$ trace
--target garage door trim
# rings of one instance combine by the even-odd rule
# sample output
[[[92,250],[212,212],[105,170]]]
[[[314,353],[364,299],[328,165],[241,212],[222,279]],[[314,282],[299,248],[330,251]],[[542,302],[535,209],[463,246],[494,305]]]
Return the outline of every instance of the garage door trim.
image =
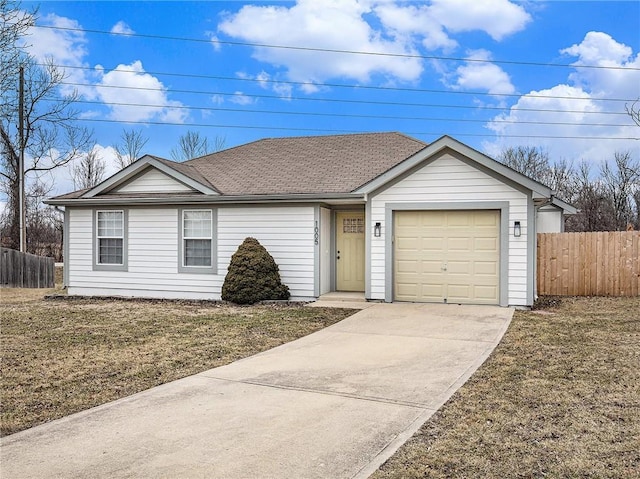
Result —
[[[508,306],[508,241],[509,209],[509,201],[487,202],[450,202],[398,203],[386,203],[385,208],[385,224],[390,226],[385,229],[385,302],[393,302],[394,260],[394,247],[393,238],[395,233],[392,228],[394,217],[394,212],[400,211],[421,210],[500,210],[500,253],[499,302],[500,306]]]

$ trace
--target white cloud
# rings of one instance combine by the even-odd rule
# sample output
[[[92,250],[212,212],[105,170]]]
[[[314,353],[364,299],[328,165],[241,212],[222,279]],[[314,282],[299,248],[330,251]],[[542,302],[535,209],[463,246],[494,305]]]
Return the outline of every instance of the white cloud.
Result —
[[[246,95],[242,92],[240,91],[236,91],[233,96],[229,99],[230,102],[235,103],[241,105],[249,105],[255,103],[255,98]]]
[[[211,99],[212,103],[216,105],[220,105],[224,103],[225,100],[223,95],[217,94],[216,94],[211,97]]]
[[[221,44],[220,44],[218,36],[213,32],[208,31],[204,33],[209,37],[209,39],[213,48],[216,52],[221,50]]]
[[[88,42],[83,31],[69,30],[59,30],[47,28],[29,28],[27,44],[29,52],[40,64],[51,59],[56,66],[72,68],[65,68],[66,77],[65,83],[73,83],[77,85],[62,85],[62,94],[69,94],[76,90],[87,98],[93,98],[92,90],[82,85],[90,82],[91,71],[84,69],[89,67],[85,60],[88,53],[87,46]],[[53,14],[49,14],[38,19],[41,25],[67,29],[82,29],[81,25],[75,20]]]
[[[81,67],[64,69],[67,75],[65,82],[74,84],[63,86],[62,92],[67,94],[75,90],[86,99],[104,101],[110,111],[109,118],[121,121],[142,121],[151,120],[181,123],[186,120],[187,114],[181,102],[169,100],[167,90],[160,80],[145,72],[140,61],[135,61],[128,65],[119,65],[114,70],[106,71],[100,64],[91,69],[85,59],[88,55],[88,42],[83,31],[60,30],[41,28],[31,28],[29,39],[29,51],[40,62],[51,58],[55,64],[64,67]],[[40,19],[40,23],[56,27],[78,29],[82,30],[82,26],[75,20],[50,14]],[[124,22],[120,21],[112,28],[112,32],[133,32]],[[84,118],[96,117],[100,113],[96,110],[83,113]],[[125,104],[144,104],[153,106],[129,106]],[[123,105],[108,105],[108,103],[120,103]]]
[[[602,98],[615,96],[621,98],[635,98],[639,95],[640,72],[630,72],[619,69],[620,67],[635,68],[640,68],[640,51],[634,58],[632,48],[617,42],[609,35],[605,33],[592,31],[587,33],[582,42],[560,51],[564,54],[577,57],[579,59],[572,64],[577,67],[584,65],[593,65],[601,67],[615,67],[611,69],[603,68],[594,69],[578,68],[568,78],[575,84],[589,90],[593,96]]]
[[[422,45],[429,50],[435,50],[440,48],[446,51],[450,51],[454,49],[458,46],[457,42],[449,37],[444,30],[443,24],[434,17],[429,6],[399,5],[391,3],[383,3],[375,7],[375,11],[385,28],[395,37],[405,38],[415,35],[421,37]]]
[[[122,20],[120,20],[111,28],[110,33],[114,34],[125,35],[130,35],[135,33],[133,29],[126,23]]]
[[[498,41],[524,28],[531,18],[524,8],[508,0],[436,0],[418,5],[396,0],[299,0],[291,7],[276,5],[245,5],[236,13],[228,13],[218,27],[218,32],[253,43],[275,45],[300,46],[324,50],[375,52],[383,55],[342,54],[333,52],[255,47],[253,53],[254,58],[285,71],[288,79],[313,84],[332,78],[344,78],[368,83],[374,75],[384,77],[387,83],[416,81],[423,74],[423,59],[404,55],[419,55],[422,48],[431,51],[440,49],[447,52],[457,49],[458,43],[449,34],[466,31],[483,31]],[[485,69],[484,76],[498,75],[497,67]],[[465,72],[468,77],[483,74],[476,69]],[[499,88],[502,92],[508,83],[502,75]],[[315,90],[311,85],[300,89],[307,92]]]
[[[281,82],[272,77],[270,74],[263,70],[255,76],[255,80],[257,80],[259,86],[265,90],[273,91],[279,96],[284,99],[290,99],[291,97],[293,88],[292,85],[285,82]],[[245,76],[246,78],[250,78],[250,76]]]
[[[106,73],[102,72],[102,78],[97,84],[97,92],[100,99],[107,104],[110,109],[110,119],[133,122],[155,120],[177,123],[183,123],[187,117],[186,110],[182,109],[182,102],[169,100],[166,87],[155,77],[145,72],[142,63],[138,60],[129,65],[120,64],[113,70]],[[137,106],[139,105],[152,105],[150,106]]]
[[[581,43],[562,50],[561,53],[578,57],[575,70],[568,76],[567,83],[556,85],[524,95],[510,108],[509,112],[494,118],[487,126],[498,134],[498,140],[484,143],[484,149],[493,156],[507,146],[529,143],[546,147],[554,158],[597,161],[609,160],[614,152],[628,150],[640,155],[639,143],[634,140],[607,140],[606,137],[637,138],[639,129],[624,112],[624,102],[609,99],[633,99],[637,97],[640,83],[640,70],[625,70],[621,68],[640,68],[640,55],[633,56],[632,49],[601,32],[588,32]],[[527,140],[527,136],[583,137],[588,139],[534,139]],[[580,64],[614,67],[613,69],[599,69],[579,68]],[[500,123],[499,120],[537,122],[542,124]],[[508,135],[521,135],[526,138],[509,138]],[[606,124],[615,126],[593,126],[588,124]],[[550,111],[527,111],[527,109],[546,110]],[[602,112],[613,112],[619,114],[611,115]],[[568,123],[563,126],[551,123]]]
[[[300,0],[291,8],[280,6],[258,6],[246,5],[237,13],[226,17],[219,25],[219,31],[230,36],[257,43],[302,46],[321,49],[376,52],[391,54],[415,53],[415,49],[402,39],[386,39],[383,34],[370,26],[362,16],[373,12],[366,3],[353,0],[335,0],[319,2],[315,0]],[[253,56],[261,61],[286,69],[288,78],[295,81],[315,83],[335,77],[367,82],[373,74],[378,74],[406,81],[416,80],[422,72],[420,59],[385,56],[343,54],[315,51],[306,51],[255,47]]]
[[[83,65],[83,60],[88,52],[86,48],[87,41],[83,31],[59,30],[47,28],[34,28],[30,29],[28,38],[29,52],[39,61],[43,61],[48,58],[53,58],[59,63],[66,65]],[[81,29],[81,25],[76,21],[71,19],[53,14],[49,14],[39,19],[39,23],[45,26],[49,26],[58,28]]]
[[[449,31],[454,33],[477,30],[486,32],[495,40],[500,41],[507,36],[524,29],[527,24],[531,21],[531,17],[523,7],[508,0],[433,0],[429,11],[433,17]]]
[[[491,94],[511,94],[515,92],[515,88],[511,82],[509,75],[497,65],[492,63],[487,63],[491,58],[490,52],[484,50],[468,51],[468,58],[474,60],[481,60],[479,61],[469,61],[456,69],[456,78],[454,88],[464,90],[477,90],[486,91]]]

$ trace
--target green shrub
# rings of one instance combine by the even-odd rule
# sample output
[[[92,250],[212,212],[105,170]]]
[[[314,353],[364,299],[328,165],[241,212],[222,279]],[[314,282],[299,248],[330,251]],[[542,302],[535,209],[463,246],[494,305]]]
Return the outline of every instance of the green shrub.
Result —
[[[291,296],[288,287],[282,283],[278,267],[273,258],[261,244],[255,238],[247,237],[232,257],[222,289],[222,299],[239,304],[252,304],[265,300],[287,300]]]

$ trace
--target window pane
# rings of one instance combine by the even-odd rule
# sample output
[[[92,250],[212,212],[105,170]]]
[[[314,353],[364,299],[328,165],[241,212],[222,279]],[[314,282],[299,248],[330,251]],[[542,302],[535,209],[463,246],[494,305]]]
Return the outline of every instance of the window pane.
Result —
[[[124,228],[123,213],[122,211],[104,211],[102,212],[98,212],[98,237],[122,237]]]
[[[205,240],[197,239],[185,239],[185,266],[211,266],[211,240],[209,239]]]
[[[184,238],[211,238],[212,224],[212,211],[184,211]]]
[[[99,239],[99,253],[98,264],[116,264],[120,265],[123,264],[123,239],[110,238],[104,239]]]

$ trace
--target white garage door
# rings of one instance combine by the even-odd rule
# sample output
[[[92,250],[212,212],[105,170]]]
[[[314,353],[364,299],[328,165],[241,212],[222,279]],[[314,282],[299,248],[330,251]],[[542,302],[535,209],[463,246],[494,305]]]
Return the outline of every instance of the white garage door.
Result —
[[[499,304],[499,250],[500,212],[492,210],[456,210],[452,211],[399,211],[394,214],[394,301],[465,303],[470,304]]]

